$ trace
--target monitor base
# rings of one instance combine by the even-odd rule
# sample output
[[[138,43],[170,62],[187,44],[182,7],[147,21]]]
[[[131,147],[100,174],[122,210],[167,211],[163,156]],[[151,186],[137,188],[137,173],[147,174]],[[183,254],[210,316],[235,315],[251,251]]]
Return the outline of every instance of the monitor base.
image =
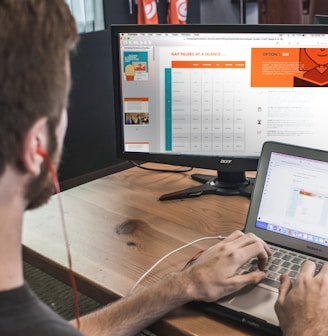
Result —
[[[227,196],[238,196],[236,195],[244,196],[250,198],[253,189],[254,183],[255,178],[246,178],[245,174],[244,172],[230,173],[219,173],[219,171],[217,176],[202,174],[195,174],[191,175],[192,179],[193,179],[202,183],[202,185],[162,195],[159,199],[161,201],[187,198],[198,197],[202,195],[209,194],[213,194]]]

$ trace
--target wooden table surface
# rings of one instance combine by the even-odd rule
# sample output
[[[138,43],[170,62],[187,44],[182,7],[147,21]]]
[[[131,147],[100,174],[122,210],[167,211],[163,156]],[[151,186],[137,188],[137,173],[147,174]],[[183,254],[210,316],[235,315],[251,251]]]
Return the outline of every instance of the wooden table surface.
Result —
[[[99,301],[105,303],[127,294],[134,284],[156,261],[169,252],[200,237],[231,234],[234,230],[243,228],[249,203],[249,199],[239,196],[228,197],[215,195],[205,195],[200,197],[162,202],[157,199],[163,194],[200,184],[189,177],[193,173],[216,173],[211,171],[196,169],[189,173],[178,174],[153,172],[134,167],[130,169],[92,181],[65,191],[60,194],[64,210],[74,270],[77,277],[79,289]],[[48,204],[39,209],[26,213],[24,221],[23,242],[25,259],[60,279],[67,282],[67,256],[60,218],[58,195],[54,195]],[[220,335],[260,335],[256,332],[241,325],[206,315],[188,306],[184,306],[172,312],[151,328],[159,335],[199,335],[203,336]],[[214,239],[198,243],[174,254],[160,264],[141,282],[140,286],[146,286],[159,279],[168,272],[181,269],[189,258],[195,254],[199,249],[208,247],[218,241]],[[148,164],[149,167],[163,167],[160,165]]]

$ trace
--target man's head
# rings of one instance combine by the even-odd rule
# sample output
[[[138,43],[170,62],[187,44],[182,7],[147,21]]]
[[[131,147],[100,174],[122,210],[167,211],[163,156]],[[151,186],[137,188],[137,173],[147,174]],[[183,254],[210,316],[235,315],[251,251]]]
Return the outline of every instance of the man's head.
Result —
[[[54,157],[58,147],[57,130],[59,123],[67,106],[68,96],[70,86],[69,63],[69,52],[77,40],[76,24],[67,6],[63,0],[0,0],[0,179],[7,166],[12,166],[23,173],[27,170],[22,154],[24,150],[25,142],[31,128],[41,120],[47,131],[47,148],[50,158]],[[44,171],[32,182],[27,191],[28,207],[34,207],[44,201],[37,195],[38,189],[46,189],[44,185],[47,174],[46,167],[42,167]],[[51,194],[54,189],[49,189],[46,193]]]

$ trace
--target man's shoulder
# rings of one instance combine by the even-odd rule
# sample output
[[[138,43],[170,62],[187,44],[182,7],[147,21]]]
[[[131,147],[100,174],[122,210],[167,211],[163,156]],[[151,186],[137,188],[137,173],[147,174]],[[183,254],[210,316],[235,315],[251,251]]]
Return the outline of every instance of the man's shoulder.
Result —
[[[8,336],[24,335],[27,336],[37,336],[41,335],[54,336],[60,335],[71,336],[80,336],[81,334],[65,320],[58,315],[40,300],[34,294],[27,285],[25,285],[19,288],[4,292],[0,292],[0,325],[1,335]]]

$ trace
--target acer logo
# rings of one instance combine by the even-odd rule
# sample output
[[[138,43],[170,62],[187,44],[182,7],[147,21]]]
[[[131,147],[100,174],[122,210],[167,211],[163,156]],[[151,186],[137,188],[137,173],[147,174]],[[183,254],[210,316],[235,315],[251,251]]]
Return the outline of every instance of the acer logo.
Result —
[[[306,247],[311,250],[318,252],[322,252],[322,249],[314,247],[307,245]]]
[[[231,160],[221,159],[220,162],[222,164],[229,164],[233,161]]]

